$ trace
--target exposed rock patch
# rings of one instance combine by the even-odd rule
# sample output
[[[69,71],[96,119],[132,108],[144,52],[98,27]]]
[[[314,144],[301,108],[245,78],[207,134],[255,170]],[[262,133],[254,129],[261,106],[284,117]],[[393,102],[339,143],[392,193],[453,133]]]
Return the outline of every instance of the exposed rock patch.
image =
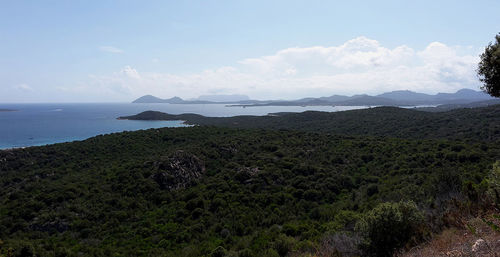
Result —
[[[200,178],[201,178],[205,171],[205,167],[204,162],[194,155],[180,150],[169,156],[153,163],[158,172],[150,176],[162,189],[175,190],[188,187]]]
[[[247,184],[252,182],[253,181],[253,177],[257,176],[259,172],[260,171],[258,167],[242,167],[238,169],[235,178],[242,183]]]
[[[67,231],[69,228],[69,224],[66,220],[56,219],[55,220],[46,222],[42,224],[38,223],[36,219],[29,227],[31,230],[51,233],[61,233]]]

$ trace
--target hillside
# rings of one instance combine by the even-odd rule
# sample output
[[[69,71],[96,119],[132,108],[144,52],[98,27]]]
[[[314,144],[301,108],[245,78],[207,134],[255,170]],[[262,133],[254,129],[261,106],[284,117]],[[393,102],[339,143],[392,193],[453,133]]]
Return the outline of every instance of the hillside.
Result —
[[[149,120],[183,120],[191,124],[220,126],[238,128],[253,128],[282,129],[330,133],[346,135],[363,135],[421,139],[437,139],[442,138],[462,140],[474,140],[495,141],[500,140],[500,105],[467,109],[459,109],[446,112],[433,113],[394,107],[382,107],[367,109],[336,112],[319,112],[311,111],[300,113],[284,113],[265,116],[244,116],[212,118],[194,114],[171,115],[158,112],[149,111],[134,116],[120,117],[124,119]]]
[[[84,141],[23,149],[0,151],[0,237],[5,246],[21,251],[35,252],[39,256],[77,254],[103,256],[114,254],[130,256],[217,256],[218,251],[245,256],[284,256],[288,253],[313,251],[324,237],[338,233],[353,234],[354,226],[361,216],[381,202],[411,200],[427,211],[426,231],[437,230],[444,225],[448,201],[465,189],[462,185],[480,185],[500,152],[499,145],[492,143],[468,143],[438,140],[416,140],[339,136],[304,132],[192,127],[156,129],[99,136]],[[474,193],[468,189],[463,195]],[[355,236],[347,240],[357,240]]]
[[[331,256],[335,253],[342,256],[388,256],[396,250],[404,251],[448,228],[468,229],[459,220],[472,218],[479,214],[488,222],[496,222],[500,200],[494,193],[500,183],[500,168],[492,168],[500,155],[498,106],[435,113],[389,107],[331,113],[322,112],[280,113],[264,116],[243,116],[223,118],[213,118],[192,114],[172,115],[151,111],[123,118],[149,120],[182,120],[202,126],[155,129],[98,136],[84,141],[0,151],[0,255],[33,256]]]

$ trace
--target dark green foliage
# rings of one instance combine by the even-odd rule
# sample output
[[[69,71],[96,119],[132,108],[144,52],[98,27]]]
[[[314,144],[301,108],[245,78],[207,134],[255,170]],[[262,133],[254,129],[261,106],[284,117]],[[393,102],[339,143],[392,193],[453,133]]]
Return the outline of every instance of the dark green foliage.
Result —
[[[461,193],[466,181],[475,188],[491,169],[491,165],[499,155],[500,144],[481,141],[466,144],[462,141],[383,138],[360,136],[344,136],[306,132],[200,127],[155,129],[98,136],[84,141],[21,149],[0,151],[0,239],[4,241],[4,249],[13,248],[16,254],[26,247],[38,256],[72,255],[103,256],[205,256],[226,254],[230,256],[283,256],[287,253],[304,249],[312,249],[325,234],[353,230],[358,217],[383,202],[413,201],[424,209],[431,208],[438,199],[446,199],[454,192]],[[185,177],[180,181],[190,181],[181,187],[164,187],[154,178],[157,173],[174,172]],[[436,180],[443,184],[436,188]]]
[[[489,43],[484,52],[480,56],[481,60],[479,64],[477,72],[480,78],[480,81],[484,83],[482,87],[483,90],[492,96],[496,97],[500,97],[500,33],[495,36],[495,43]]]
[[[493,168],[489,174],[485,182],[487,189],[487,195],[491,200],[492,202],[498,206],[500,206],[500,161],[497,161],[493,166]]]
[[[410,241],[410,239],[421,236],[421,228],[424,224],[423,214],[421,213],[413,202],[401,202],[397,203],[384,203],[380,204],[370,211],[361,219],[357,225],[357,229],[367,240],[364,246],[365,255],[370,256],[378,256],[380,257],[391,256],[395,250],[402,247]]]
[[[475,141],[500,141],[500,104],[488,107],[459,109],[446,112],[432,113],[421,111],[392,107],[381,107],[359,110],[336,112],[323,112],[309,111],[301,113],[282,113],[266,116],[207,117],[192,114],[172,115],[159,112],[148,111],[134,116],[126,117],[127,119],[150,120],[184,120],[190,124],[218,126],[237,128],[256,128],[293,130],[351,135],[376,136],[421,139],[445,139]],[[269,144],[264,144],[260,150],[267,151],[278,150]],[[368,162],[373,156],[372,152],[362,157],[363,161]]]

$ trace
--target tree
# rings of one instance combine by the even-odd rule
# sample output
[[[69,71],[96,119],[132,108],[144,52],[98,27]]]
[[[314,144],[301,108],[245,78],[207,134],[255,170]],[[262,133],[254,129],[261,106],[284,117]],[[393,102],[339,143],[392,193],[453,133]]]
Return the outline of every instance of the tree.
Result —
[[[418,238],[422,232],[421,227],[424,221],[423,215],[418,209],[416,205],[412,202],[388,203],[380,204],[369,212],[357,223],[356,228],[366,240],[362,245],[366,256],[374,256],[376,257],[391,256],[395,250],[402,247],[412,239]]]
[[[480,54],[481,61],[479,62],[479,66],[477,72],[479,76],[480,81],[485,84],[480,88],[492,96],[496,97],[500,97],[500,32],[495,38],[496,42],[492,44],[491,41],[485,49],[484,53]]]

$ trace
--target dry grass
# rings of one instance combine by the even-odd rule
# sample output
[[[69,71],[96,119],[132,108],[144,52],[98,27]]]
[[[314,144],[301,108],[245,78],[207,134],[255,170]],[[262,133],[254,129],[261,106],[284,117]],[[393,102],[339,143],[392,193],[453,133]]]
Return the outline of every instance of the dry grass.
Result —
[[[448,257],[463,257],[467,256],[475,257],[479,256],[490,257],[496,257],[500,256],[500,232],[494,230],[480,218],[473,218],[463,223],[463,228],[452,228],[444,230],[444,231],[427,243],[420,245],[404,253],[398,254],[399,257],[421,257],[425,256]],[[494,221],[495,225],[500,225],[498,220],[493,218],[492,214],[490,214],[483,217],[490,221]]]
[[[448,221],[447,224],[453,227],[444,230],[429,241],[421,244],[407,251],[403,251],[394,255],[398,257],[493,257],[500,257],[500,231],[495,231],[492,226],[487,224],[484,220],[492,222],[500,228],[500,219],[493,216],[500,214],[499,210],[495,210],[477,217],[468,219],[464,217],[471,217],[470,213],[467,213],[458,211],[452,215],[447,217]],[[307,257],[358,256],[362,253],[357,250],[356,246],[359,242],[359,238],[342,234],[326,236],[318,245],[318,249],[308,252],[297,252],[288,256],[291,257]]]

